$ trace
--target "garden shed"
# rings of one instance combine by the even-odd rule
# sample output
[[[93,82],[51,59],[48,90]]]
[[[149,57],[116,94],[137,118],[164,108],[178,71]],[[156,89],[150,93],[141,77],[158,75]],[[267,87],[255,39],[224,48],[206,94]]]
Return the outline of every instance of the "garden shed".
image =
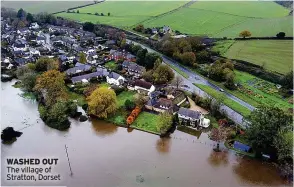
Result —
[[[244,144],[237,141],[234,141],[234,146],[232,146],[236,149],[238,149],[245,152],[250,152],[248,151],[252,148],[249,146]]]

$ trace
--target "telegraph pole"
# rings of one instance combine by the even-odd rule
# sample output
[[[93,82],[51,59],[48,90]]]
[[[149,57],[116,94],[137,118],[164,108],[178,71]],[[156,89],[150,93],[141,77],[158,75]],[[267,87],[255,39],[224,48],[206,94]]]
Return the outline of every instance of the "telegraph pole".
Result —
[[[73,174],[71,167],[70,160],[69,159],[66,143],[65,145],[65,149],[68,161],[69,167],[71,173],[70,174],[71,177]]]

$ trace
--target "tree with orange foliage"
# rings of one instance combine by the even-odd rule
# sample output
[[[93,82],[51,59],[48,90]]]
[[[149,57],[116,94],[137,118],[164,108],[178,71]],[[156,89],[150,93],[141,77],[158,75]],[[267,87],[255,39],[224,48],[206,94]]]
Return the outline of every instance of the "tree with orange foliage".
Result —
[[[243,30],[245,31],[240,32],[239,36],[245,38],[246,37],[250,37],[251,36],[251,32],[247,30]]]

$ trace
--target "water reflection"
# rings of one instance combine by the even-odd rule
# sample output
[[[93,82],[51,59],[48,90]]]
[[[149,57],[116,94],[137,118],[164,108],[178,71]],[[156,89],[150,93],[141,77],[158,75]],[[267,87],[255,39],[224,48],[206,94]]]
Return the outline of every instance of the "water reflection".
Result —
[[[223,150],[219,152],[214,152],[216,151],[212,150],[208,158],[208,161],[212,166],[217,167],[223,166],[227,166],[229,162],[228,158],[228,154],[229,155],[227,150]]]
[[[99,136],[105,137],[106,136],[112,135],[117,132],[118,127],[114,125],[101,120],[93,119],[92,118],[91,124],[92,122],[92,127],[96,134]]]
[[[255,185],[261,185],[272,186],[276,185],[285,184],[286,186],[286,181],[284,181],[280,178],[275,177],[278,175],[277,171],[273,166],[268,163],[260,163],[260,161],[251,159],[249,158],[239,156],[237,159],[237,164],[233,166],[233,171],[243,182],[247,183],[251,183]]]
[[[165,154],[170,152],[171,142],[172,142],[170,137],[162,137],[164,138],[159,138],[156,142],[156,148],[159,153],[161,153]]]

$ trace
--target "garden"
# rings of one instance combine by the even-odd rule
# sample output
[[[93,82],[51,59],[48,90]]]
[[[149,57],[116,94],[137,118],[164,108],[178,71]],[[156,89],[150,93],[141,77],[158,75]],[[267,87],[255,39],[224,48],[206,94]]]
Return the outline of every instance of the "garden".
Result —
[[[107,62],[105,65],[106,68],[112,70],[113,71],[117,69],[117,65],[115,61],[109,61],[111,62]]]
[[[140,113],[140,114],[130,126],[132,128],[138,129],[141,130],[155,134],[160,135],[160,133],[157,128],[157,123],[159,120],[159,115],[158,115],[144,111]]]

